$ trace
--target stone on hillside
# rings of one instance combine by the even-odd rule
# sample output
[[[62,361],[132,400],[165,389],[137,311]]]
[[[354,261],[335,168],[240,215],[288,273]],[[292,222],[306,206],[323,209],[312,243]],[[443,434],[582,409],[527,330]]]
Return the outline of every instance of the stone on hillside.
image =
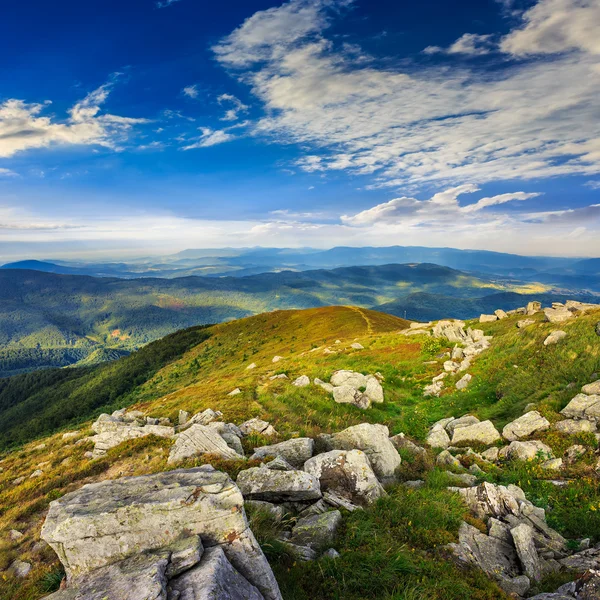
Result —
[[[215,411],[211,409],[207,409],[203,411],[192,416],[192,418],[185,424],[188,425],[196,424],[203,425],[207,425],[212,422],[217,420],[222,417],[222,413],[219,411]]]
[[[510,514],[515,515],[519,515],[519,501],[522,494],[517,493],[508,487],[493,484],[485,482],[476,487],[463,489],[458,490],[470,511],[475,517],[486,520],[490,517],[501,518]]]
[[[455,385],[456,389],[461,390],[466,389],[472,379],[472,375],[468,374],[465,374]]]
[[[318,478],[305,471],[286,471],[272,470],[262,467],[254,467],[240,472],[237,478],[237,484],[244,497],[253,500],[261,500],[269,502],[304,501],[321,499],[321,492]]]
[[[569,418],[596,420],[600,419],[600,395],[593,395],[577,394],[560,413]]]
[[[240,425],[239,428],[243,435],[247,436],[253,434],[260,434],[265,436],[269,436],[277,435],[277,433],[273,427],[267,422],[257,418],[253,418],[245,422]]]
[[[32,567],[31,563],[17,559],[10,564],[8,571],[16,577],[19,578],[23,578],[27,577]]]
[[[389,439],[389,430],[385,425],[363,423],[349,428],[333,435],[330,441],[333,448],[341,450],[362,450],[368,457],[373,470],[379,479],[385,480],[394,476],[396,469],[401,465],[401,458],[393,444]]]
[[[600,395],[600,380],[596,381],[583,386],[581,390],[583,394],[590,395]]]
[[[200,563],[192,569],[169,582],[169,598],[184,600],[209,600],[213,599],[234,600],[264,600],[264,595],[232,566],[222,548],[217,546],[206,550]],[[147,598],[147,596],[139,596],[139,598]]]
[[[538,581],[543,577],[542,565],[538,556],[534,540],[534,530],[528,525],[523,523],[512,529],[511,533],[519,559],[523,567],[525,573],[531,580]]]
[[[288,554],[290,554],[295,560],[303,562],[308,562],[316,560],[318,556],[317,552],[311,548],[307,546],[300,545],[294,544],[288,541],[282,541]]]
[[[549,335],[547,337],[544,341],[544,346],[548,346],[557,344],[561,340],[565,338],[567,334],[563,330],[558,330],[553,332]]]
[[[440,321],[433,327],[433,336],[436,338],[446,338],[449,342],[461,343],[465,342],[467,338],[467,334],[464,330],[464,322],[460,321]]]
[[[499,318],[498,316],[494,314],[494,315],[481,314],[479,320],[480,323],[484,323],[493,322],[497,321]]]
[[[566,419],[561,421],[554,423],[553,427],[558,431],[569,435],[588,432],[596,432],[596,423],[593,421],[583,419],[583,420]]]
[[[432,396],[439,397],[444,385],[443,381],[437,381],[433,383],[424,387],[423,391],[423,395],[426,397]]]
[[[459,361],[463,359],[465,355],[464,354],[464,349],[458,346],[455,346],[452,351],[451,355],[451,359],[454,360]]]
[[[318,378],[314,378],[314,384],[320,387],[329,393],[333,393],[334,387],[333,385],[322,380]]]
[[[263,513],[271,517],[274,522],[281,522],[285,515],[285,509],[281,506],[269,502],[256,500],[246,500],[244,505],[252,510]]]
[[[367,381],[367,377],[360,373],[348,370],[341,370],[334,372],[330,379],[330,383],[334,386],[341,386],[345,385],[353,387],[354,389],[358,389],[362,387],[366,387]]]
[[[235,389],[228,393],[227,396],[232,397],[241,394],[242,392],[240,388],[235,388]]]
[[[447,448],[450,444],[450,438],[447,433],[444,429],[433,429],[429,431],[426,440],[427,444],[433,448]]]
[[[444,362],[443,367],[446,373],[452,373],[456,371],[460,366],[460,364],[454,361],[450,360]]]
[[[366,506],[386,493],[372,470],[367,454],[359,450],[333,450],[326,453],[320,454],[307,461],[303,467],[306,472],[317,477],[324,493],[329,492],[346,499],[359,506]]]
[[[555,308],[547,308],[543,311],[547,321],[553,323],[561,323],[569,320],[573,318],[573,313],[565,307],[559,307]]]
[[[556,458],[554,459],[550,459],[542,463],[541,466],[544,470],[558,471],[562,468],[563,464],[562,458]]]
[[[265,466],[268,469],[272,470],[291,471],[296,470],[296,467],[293,466],[280,456],[277,457],[270,461],[266,463],[261,463],[261,466]]]
[[[252,370],[256,368],[257,367],[256,363],[252,362],[254,363],[249,364],[246,368],[246,370]]]
[[[272,362],[273,363],[277,363],[284,359],[284,357],[277,355],[273,357]]]
[[[560,560],[560,564],[567,570],[582,573],[591,569],[598,571],[598,566],[600,562],[600,548],[592,548],[587,550],[582,551]]]
[[[24,537],[24,534],[17,530],[13,529],[9,531],[8,536],[10,541],[14,542],[18,541]]]
[[[61,439],[63,440],[67,440],[72,439],[80,435],[80,431],[75,431],[73,432],[67,432],[62,435]]]
[[[507,459],[527,461],[533,460],[538,458],[549,459],[554,457],[551,448],[542,442],[537,440],[531,441],[515,441],[500,450],[499,455],[500,458]]]
[[[500,320],[504,319],[508,317],[508,315],[505,311],[501,309],[498,309],[494,311],[495,316]]]
[[[500,435],[490,420],[471,425],[455,428],[452,439],[452,445],[464,442],[479,442],[488,445],[492,444],[501,439]]]
[[[308,376],[304,375],[303,375],[301,376],[300,376],[292,382],[292,386],[293,385],[297,387],[306,387],[310,385],[310,380]]]
[[[313,549],[317,549],[329,546],[334,542],[337,530],[342,521],[342,516],[339,510],[335,510],[300,518],[297,522],[292,531],[291,543],[307,546]]]
[[[184,410],[179,410],[178,419],[178,423],[180,426],[185,425],[189,420],[189,416],[190,418],[189,412]]]
[[[367,378],[366,388],[364,394],[374,403],[382,403],[384,400],[384,394],[382,386],[378,379],[374,376],[370,375]]]
[[[407,451],[414,455],[421,455],[426,454],[426,450],[422,447],[407,439],[403,433],[398,434],[389,438],[394,447],[398,450],[402,449]]]
[[[467,473],[462,473],[458,474],[450,471],[445,472],[447,478],[453,486],[459,486],[463,485],[469,487],[474,486],[477,482],[477,476]]]
[[[286,373],[280,373],[269,377],[269,380],[272,381],[283,379],[288,379],[288,377]]]
[[[522,319],[524,320],[520,320],[516,323],[517,328],[525,328],[535,323],[535,320],[531,319]]]
[[[350,344],[351,349],[360,350],[364,349],[364,346],[361,344],[357,342]]]
[[[371,401],[366,394],[363,393],[349,385],[342,385],[333,388],[333,398],[336,403],[348,404],[352,404],[362,409],[368,409],[371,405]]]
[[[527,304],[526,309],[526,314],[529,315],[533,315],[540,311],[542,306],[540,302],[536,301],[532,301]]]
[[[436,458],[436,464],[440,466],[451,466],[459,468],[461,467],[460,461],[456,458],[447,450],[443,450]]]
[[[568,447],[564,454],[565,460],[571,463],[576,461],[587,453],[587,449],[584,445],[575,444]]]
[[[226,459],[239,459],[243,457],[234,450],[228,446],[226,442],[215,429],[202,425],[194,424],[188,429],[178,434],[174,444],[171,448],[168,460],[170,464],[188,458],[205,454],[214,454]]]
[[[497,447],[492,447],[482,452],[481,455],[483,459],[489,461],[494,462],[498,460],[499,450],[501,450]]]
[[[160,551],[187,536],[200,536],[204,548],[220,546],[235,569],[259,589],[267,600],[280,600],[281,596],[275,579],[268,563],[248,525],[243,508],[243,498],[239,490],[226,474],[216,471],[210,465],[194,469],[176,470],[150,475],[109,480],[87,485],[52,502],[41,535],[58,554],[70,581],[79,577],[86,578],[90,572],[132,557],[139,558],[143,552]],[[142,596],[132,596],[133,600]]]
[[[550,422],[537,411],[530,411],[513,421],[507,424],[503,429],[502,434],[505,439],[512,441],[527,437],[537,432],[547,430],[550,426]]]
[[[314,449],[314,441],[310,438],[294,438],[277,444],[254,448],[254,453],[250,458],[260,460],[268,456],[282,457],[294,467],[301,468],[308,459],[312,457]]]
[[[216,421],[213,421],[207,425],[208,428],[217,432],[223,439],[229,447],[242,457],[244,456],[244,450],[241,442],[242,434],[238,427],[233,424]]]
[[[478,418],[472,415],[465,415],[457,419],[451,419],[445,426],[445,428],[451,436],[454,432],[458,428],[476,424],[481,422]]]

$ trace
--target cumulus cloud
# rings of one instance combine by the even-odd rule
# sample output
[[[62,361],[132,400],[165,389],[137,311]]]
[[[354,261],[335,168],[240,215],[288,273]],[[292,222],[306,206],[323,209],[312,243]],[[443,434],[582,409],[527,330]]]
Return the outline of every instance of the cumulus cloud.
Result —
[[[475,56],[487,54],[494,49],[495,45],[491,35],[485,34],[479,34],[465,33],[451,45],[447,48],[443,48],[439,46],[428,46],[422,51],[426,54],[444,53],[449,54],[461,54]]]
[[[582,52],[552,55],[543,60],[504,60],[493,71],[454,65],[442,68],[409,63],[401,56],[396,67],[378,65],[376,61],[356,60],[356,52],[349,52],[325,36],[330,23],[349,2],[330,0],[292,0],[280,6],[255,13],[214,48],[218,60],[242,82],[248,84],[265,108],[266,115],[253,126],[253,134],[281,143],[296,142],[309,149],[296,165],[309,172],[343,171],[372,177],[371,188],[399,188],[438,180],[453,183],[542,178],[573,174],[594,176],[600,172],[600,121],[596,102],[600,94],[600,63],[591,41],[581,43]],[[475,52],[487,47],[492,38],[466,35],[453,45],[456,51]],[[570,21],[563,27],[576,32],[581,14],[566,11],[559,16]],[[529,11],[523,15],[523,32],[534,22]],[[536,6],[547,6],[560,0],[541,0]],[[572,7],[584,6],[583,0],[570,0]],[[502,46],[506,51],[512,45],[505,39]]]
[[[108,83],[94,90],[70,109],[68,118],[61,120],[42,114],[48,110],[50,103],[28,103],[22,100],[10,99],[0,104],[0,157],[10,157],[19,152],[35,148],[45,148],[56,145],[96,145],[118,150],[120,143],[126,140],[129,132],[135,125],[147,123],[146,119],[124,117],[102,112],[102,107],[111,91],[112,83]]]

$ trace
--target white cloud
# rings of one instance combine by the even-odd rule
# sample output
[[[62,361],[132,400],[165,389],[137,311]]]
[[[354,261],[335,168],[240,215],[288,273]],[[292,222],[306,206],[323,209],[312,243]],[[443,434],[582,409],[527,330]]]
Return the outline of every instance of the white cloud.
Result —
[[[501,49],[505,52],[519,56],[535,54],[547,54],[558,53],[576,49],[598,55],[600,54],[600,3],[596,0],[541,0],[523,14],[524,26],[512,32],[501,41]]]
[[[183,150],[188,150],[200,148],[205,148],[227,142],[235,139],[236,136],[224,130],[215,130],[209,127],[200,127],[201,136],[190,144],[183,147]]]
[[[50,103],[27,103],[22,100],[10,99],[0,104],[0,157],[10,157],[19,152],[35,148],[45,148],[57,145],[98,145],[117,150],[120,143],[126,140],[129,132],[134,125],[147,123],[147,119],[130,118],[101,112],[101,107],[108,97],[112,84],[108,83],[93,91],[71,108],[67,119],[60,121],[50,116],[43,116],[42,113],[47,110]]]
[[[182,93],[186,96],[190,98],[195,99],[199,96],[199,91],[196,84],[192,84],[194,85],[187,86],[182,89]]]
[[[447,48],[443,48],[439,46],[428,46],[422,51],[426,54],[435,54],[439,53],[454,54],[461,54],[475,56],[487,54],[494,49],[494,43],[491,35],[485,34],[479,34],[465,33],[451,45]]]
[[[156,7],[160,9],[160,8],[164,8],[168,7],[173,4],[180,1],[181,0],[164,0],[156,2]]]
[[[230,94],[222,94],[216,99],[220,105],[226,104],[231,106],[232,108],[228,109],[225,114],[220,120],[225,121],[234,121],[240,118],[239,117],[240,113],[248,113],[249,107],[236,97]]]
[[[476,70],[461,66],[434,67],[408,63],[401,56],[396,67],[380,66],[374,61],[355,60],[356,52],[347,53],[325,37],[325,32],[336,11],[349,2],[292,0],[279,7],[257,12],[214,48],[219,61],[245,83],[262,102],[267,114],[252,127],[253,134],[282,143],[296,142],[309,150],[297,163],[303,170],[315,172],[339,171],[372,176],[370,187],[403,187],[436,180],[454,183],[542,178],[568,174],[593,175],[600,173],[600,130],[597,107],[600,90],[600,60],[592,53],[570,53],[550,56],[543,60],[505,61],[492,70]],[[474,40],[463,37],[457,49],[478,48]]]
[[[585,186],[595,190],[598,189],[600,189],[600,180],[592,180],[594,181],[589,181],[585,183]]]
[[[0,178],[3,177],[19,177],[18,173],[7,168],[0,168]]]

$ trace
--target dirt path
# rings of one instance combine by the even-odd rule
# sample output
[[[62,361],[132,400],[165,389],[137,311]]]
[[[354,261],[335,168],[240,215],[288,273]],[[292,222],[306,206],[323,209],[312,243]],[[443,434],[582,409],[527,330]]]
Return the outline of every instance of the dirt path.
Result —
[[[368,335],[372,335],[374,332],[373,333],[372,323],[368,316],[363,312],[363,310],[357,307],[353,306],[347,306],[345,307],[357,313],[362,317],[365,322],[367,326],[367,331]]]

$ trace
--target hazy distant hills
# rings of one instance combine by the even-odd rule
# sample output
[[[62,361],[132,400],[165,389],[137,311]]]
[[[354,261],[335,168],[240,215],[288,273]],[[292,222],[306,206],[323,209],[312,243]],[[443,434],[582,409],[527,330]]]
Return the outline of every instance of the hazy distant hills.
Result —
[[[511,280],[485,276],[475,276],[452,268],[427,263],[345,267],[333,269],[272,272],[244,277],[122,278],[104,278],[12,268],[0,269],[0,376],[35,368],[100,362],[117,356],[111,351],[129,351],[177,330],[200,324],[214,323],[279,309],[316,307],[330,305],[353,305],[373,307],[397,316],[418,320],[430,320],[450,315],[461,318],[473,317],[498,307],[515,308],[534,298],[549,302],[562,299],[566,296],[587,299],[590,295],[580,291],[560,292],[549,286],[522,284]],[[53,268],[47,264],[28,261],[24,264]]]
[[[257,248],[189,249],[173,255],[132,260],[126,262],[102,263],[48,260],[42,261],[23,261],[7,264],[1,269],[35,269],[43,272],[101,277],[135,278],[150,277],[170,278],[193,276],[221,277],[225,275],[238,277],[285,270],[302,271],[357,266],[377,266],[389,264],[422,263],[431,263],[479,275],[513,278],[521,281],[540,282],[553,286],[600,291],[600,259],[557,258],[549,257],[530,257],[486,251],[438,248],[393,246],[389,247],[336,247],[329,250],[276,248]]]

